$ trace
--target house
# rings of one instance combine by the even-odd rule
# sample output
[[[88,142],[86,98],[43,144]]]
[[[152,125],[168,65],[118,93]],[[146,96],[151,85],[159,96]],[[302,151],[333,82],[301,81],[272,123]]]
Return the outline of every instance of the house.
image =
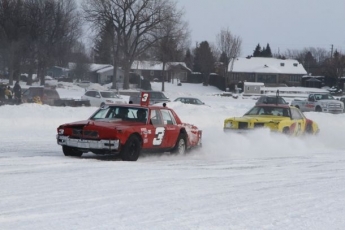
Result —
[[[112,65],[104,64],[99,64],[91,63],[89,67],[89,71],[88,76],[90,81],[94,83],[104,84],[108,83],[112,81],[113,71],[113,67]]]
[[[56,79],[66,77],[70,76],[69,75],[70,69],[62,67],[57,66],[54,66],[50,67],[47,71],[47,75],[52,77]]]
[[[232,86],[237,85],[240,81],[245,82],[261,82],[265,84],[265,86],[279,86],[283,85],[292,86],[301,86],[302,80],[302,76],[306,75],[307,73],[302,64],[297,61],[298,60],[290,59],[266,58],[258,57],[242,58],[238,57],[230,60],[226,81],[228,86]]]
[[[100,64],[92,63],[90,64],[89,65],[89,72],[88,72],[86,77],[83,78],[83,80],[87,80],[93,83],[98,83],[102,85],[105,84],[112,82],[113,75],[113,71],[114,67],[112,65],[108,64]],[[122,69],[118,68],[117,73],[117,82],[122,84],[123,82],[123,78],[124,74]],[[75,63],[69,63],[69,67],[70,69],[74,69],[75,67]]]
[[[146,79],[151,81],[158,80],[156,81],[160,81],[162,80],[163,70],[163,62],[157,61],[134,61],[131,67],[131,71],[138,74],[142,76]],[[188,76],[190,75],[192,71],[188,68],[184,62],[168,62],[165,66],[165,78],[164,76],[165,81],[172,81],[177,80],[181,82],[189,82],[188,80]]]

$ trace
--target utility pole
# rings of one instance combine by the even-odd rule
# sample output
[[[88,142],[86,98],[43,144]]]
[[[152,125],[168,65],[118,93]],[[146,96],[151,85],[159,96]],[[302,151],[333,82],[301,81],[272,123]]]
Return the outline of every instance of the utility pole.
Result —
[[[333,59],[333,44],[331,44],[331,59]]]

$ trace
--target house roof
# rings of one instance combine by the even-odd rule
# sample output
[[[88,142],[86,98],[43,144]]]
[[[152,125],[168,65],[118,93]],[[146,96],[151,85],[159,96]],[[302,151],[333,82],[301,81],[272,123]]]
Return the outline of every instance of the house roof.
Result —
[[[132,65],[131,68],[133,70],[137,70],[135,69],[142,70],[163,70],[163,62],[157,61],[141,61],[135,60]],[[174,67],[180,66],[178,67],[180,67],[191,72],[191,71],[186,65],[184,62],[167,62],[166,65],[166,70],[168,70]]]
[[[91,63],[89,66],[89,71],[91,72],[95,72],[105,68],[111,68],[109,67],[113,68],[113,66],[109,64],[99,64]],[[71,69],[75,68],[76,64],[77,63],[73,63],[72,62],[68,63],[69,70],[70,69]]]
[[[107,66],[109,67],[105,67],[100,69],[95,72],[99,73],[102,73],[110,71],[114,69],[114,67],[112,66]]]
[[[266,58],[259,57],[243,58],[240,57],[230,60],[228,71],[231,72],[235,72],[258,73],[264,73],[287,74],[307,74],[306,70],[304,69],[303,65],[296,60],[292,59],[288,59]],[[231,71],[232,60],[234,60],[232,69]]]
[[[96,64],[92,63],[91,65],[90,63],[90,72],[96,72],[102,69],[109,68],[109,67],[113,68],[113,66],[108,64]]]

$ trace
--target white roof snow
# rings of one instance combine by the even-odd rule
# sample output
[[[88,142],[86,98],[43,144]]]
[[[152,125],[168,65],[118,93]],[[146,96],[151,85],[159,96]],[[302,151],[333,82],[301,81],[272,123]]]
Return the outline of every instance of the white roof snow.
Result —
[[[307,74],[307,73],[302,64],[301,64],[296,60],[292,59],[288,59],[266,58],[259,57],[243,58],[239,57],[234,59],[233,66],[232,71],[231,71],[232,59],[229,64],[228,71],[230,72],[235,72],[258,73],[266,73],[287,74]]]
[[[137,70],[135,69],[142,70],[163,70],[163,62],[157,61],[141,61],[135,60],[132,65],[131,68],[133,70]],[[184,67],[186,69],[190,71],[191,71],[186,65],[184,62],[167,62],[166,65],[165,69],[167,69],[171,66],[175,66],[180,65]]]

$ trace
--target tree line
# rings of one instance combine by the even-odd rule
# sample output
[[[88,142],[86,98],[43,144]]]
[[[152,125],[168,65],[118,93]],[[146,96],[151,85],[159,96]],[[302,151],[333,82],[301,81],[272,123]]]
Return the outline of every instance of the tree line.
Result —
[[[129,74],[131,66],[134,60],[151,60],[163,62],[163,77],[167,62],[183,61],[194,72],[200,72],[204,78],[204,84],[208,84],[209,74],[215,72],[225,77],[232,59],[241,56],[242,37],[233,34],[229,28],[224,28],[216,35],[215,44],[204,41],[191,45],[188,23],[184,19],[184,11],[178,8],[174,0],[83,0],[79,6],[75,0],[0,0],[0,75],[6,75],[11,84],[20,77],[20,73],[29,73],[29,85],[32,80],[32,74],[36,73],[43,86],[47,68],[53,66],[67,67],[68,62],[75,63],[73,71],[76,78],[81,78],[88,70],[88,63],[110,64],[114,66],[113,81],[115,87],[117,79],[116,72],[117,67],[121,67],[124,71],[124,88],[129,89]],[[269,44],[262,49],[259,43],[250,56],[261,57],[293,58],[298,60],[304,65],[308,72],[332,76],[341,76],[344,65],[344,56],[337,51],[330,57],[327,52],[317,48],[311,48],[300,51],[289,50],[282,54],[272,54]],[[86,25],[89,29],[85,32],[91,35],[91,47],[87,47],[82,41],[85,36],[82,29]],[[164,81],[162,81],[162,89],[164,92]]]

